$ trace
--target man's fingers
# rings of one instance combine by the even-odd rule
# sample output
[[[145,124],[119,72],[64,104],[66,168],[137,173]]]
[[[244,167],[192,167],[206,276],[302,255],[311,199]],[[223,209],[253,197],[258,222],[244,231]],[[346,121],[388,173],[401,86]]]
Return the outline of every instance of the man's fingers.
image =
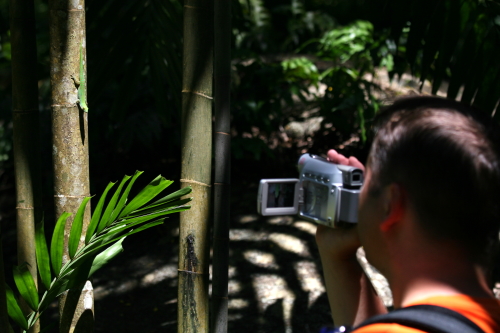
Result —
[[[364,165],[356,158],[352,156],[348,158],[343,155],[332,149],[327,152],[327,156],[329,161],[336,164],[347,165],[362,169],[364,172],[365,168]]]
[[[328,151],[327,156],[329,161],[336,164],[347,165],[349,165],[349,161],[344,155],[340,154],[336,151],[332,149]]]
[[[365,168],[363,164],[355,157],[351,156],[350,158],[349,156],[349,161],[348,165],[358,168],[364,171],[365,171]]]

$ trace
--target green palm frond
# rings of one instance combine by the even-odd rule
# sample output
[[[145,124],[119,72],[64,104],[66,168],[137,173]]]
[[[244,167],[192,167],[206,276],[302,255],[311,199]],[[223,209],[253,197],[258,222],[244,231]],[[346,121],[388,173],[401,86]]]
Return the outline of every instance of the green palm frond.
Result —
[[[123,251],[122,243],[127,236],[131,235],[163,223],[166,215],[187,210],[191,207],[186,205],[192,198],[181,198],[191,192],[191,188],[187,187],[151,202],[155,198],[159,196],[172,182],[160,176],[156,177],[133,198],[129,201],[128,196],[134,181],[143,173],[138,171],[132,177],[125,176],[109,201],[105,206],[106,196],[115,183],[110,183],[99,200],[88,227],[84,245],[80,245],[84,210],[91,197],[84,198],[75,216],[69,237],[68,248],[70,260],[62,265],[64,237],[64,228],[70,213],[63,213],[56,223],[49,252],[44,232],[44,224],[43,219],[36,227],[36,248],[37,264],[43,283],[47,290],[40,299],[32,277],[25,264],[14,268],[14,279],[19,293],[34,312],[26,317],[22,314],[18,303],[11,289],[7,287],[8,314],[25,332],[37,321],[39,316],[57,296],[69,289],[82,287],[85,281],[93,274],[117,255]]]

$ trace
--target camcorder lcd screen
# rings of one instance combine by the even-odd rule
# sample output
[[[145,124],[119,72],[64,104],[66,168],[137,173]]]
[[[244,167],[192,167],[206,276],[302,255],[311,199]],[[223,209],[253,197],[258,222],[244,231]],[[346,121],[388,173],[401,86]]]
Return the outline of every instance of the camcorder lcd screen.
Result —
[[[303,181],[304,199],[304,205],[303,214],[315,218],[326,221],[327,216],[328,194],[328,188],[326,185],[322,185],[315,182],[307,181]]]
[[[286,207],[294,207],[294,199],[295,183],[291,183],[269,183],[268,187],[267,204],[267,208]]]

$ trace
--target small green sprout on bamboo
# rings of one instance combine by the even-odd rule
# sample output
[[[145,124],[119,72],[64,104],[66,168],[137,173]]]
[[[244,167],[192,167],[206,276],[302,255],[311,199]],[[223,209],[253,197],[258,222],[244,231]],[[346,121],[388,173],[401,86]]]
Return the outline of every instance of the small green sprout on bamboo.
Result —
[[[37,264],[41,279],[46,291],[40,299],[33,279],[25,264],[14,268],[14,280],[20,295],[34,312],[27,316],[23,314],[12,290],[6,285],[8,314],[25,332],[34,325],[43,311],[62,293],[70,289],[83,288],[84,283],[89,277],[123,250],[122,243],[127,236],[131,235],[163,223],[165,215],[184,211],[190,208],[187,204],[193,198],[181,198],[191,192],[191,187],[186,187],[151,203],[150,202],[174,182],[160,176],[156,177],[131,200],[127,203],[127,198],[133,184],[143,172],[138,171],[132,176],[125,176],[105,207],[106,198],[108,193],[115,183],[109,183],[101,197],[95,209],[85,235],[85,241],[83,246],[79,245],[82,234],[84,210],[91,197],[86,197],[82,202],[76,214],[71,228],[68,245],[69,261],[62,265],[65,225],[70,213],[64,213],[59,217],[54,230],[49,251],[44,231],[44,222],[42,221],[36,225],[36,252]]]

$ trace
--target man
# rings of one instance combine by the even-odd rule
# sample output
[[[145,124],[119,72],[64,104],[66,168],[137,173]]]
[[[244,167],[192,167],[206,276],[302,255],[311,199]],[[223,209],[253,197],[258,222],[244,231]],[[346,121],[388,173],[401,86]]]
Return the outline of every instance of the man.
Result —
[[[376,132],[366,167],[364,184],[360,195],[358,225],[351,229],[334,229],[318,226],[316,237],[322,261],[328,296],[335,325],[357,325],[373,315],[385,313],[386,309],[378,298],[355,258],[357,247],[363,246],[368,260],[388,279],[393,294],[394,308],[399,308],[420,304],[439,305],[461,313],[487,333],[500,332],[500,305],[489,288],[486,268],[498,239],[500,219],[500,159],[497,132],[493,131],[493,125],[470,109],[457,102],[433,97],[414,97],[397,101],[380,114],[376,127]],[[382,332],[413,333],[422,331],[397,324],[370,324],[355,330],[356,333]],[[345,157],[330,149],[327,156],[331,162],[365,168],[357,159]]]

